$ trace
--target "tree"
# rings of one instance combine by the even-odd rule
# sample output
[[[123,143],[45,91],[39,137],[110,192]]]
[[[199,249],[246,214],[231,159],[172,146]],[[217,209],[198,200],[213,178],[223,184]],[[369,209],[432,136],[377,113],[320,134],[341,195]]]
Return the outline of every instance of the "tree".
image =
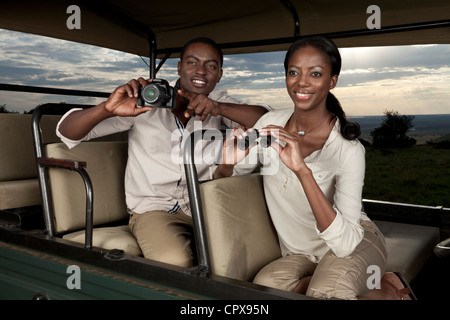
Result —
[[[416,144],[416,140],[412,138],[406,136],[407,131],[413,127],[412,121],[414,118],[414,116],[399,115],[398,111],[389,111],[385,111],[385,116],[382,123],[380,127],[376,128],[370,133],[373,139],[373,147],[397,148],[410,147]]]
[[[18,112],[10,111],[8,110],[6,106],[6,104],[2,104],[4,105],[0,105],[0,113],[11,113],[15,114]]]

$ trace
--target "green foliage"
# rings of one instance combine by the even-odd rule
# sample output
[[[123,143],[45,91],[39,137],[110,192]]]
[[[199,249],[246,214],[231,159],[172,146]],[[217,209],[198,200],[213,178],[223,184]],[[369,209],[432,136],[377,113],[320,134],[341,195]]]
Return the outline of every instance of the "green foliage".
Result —
[[[0,105],[0,113],[4,113],[17,114],[18,112],[13,111],[9,111],[6,106],[6,104],[2,104],[4,105]]]
[[[416,140],[412,138],[406,136],[407,131],[413,127],[412,122],[414,116],[399,115],[397,111],[385,111],[385,116],[382,123],[380,127],[376,128],[370,133],[373,139],[373,146],[377,148],[399,148],[410,147],[416,144]]]
[[[6,104],[2,104],[4,105],[0,105],[0,113],[16,113],[18,112],[13,112],[9,111],[6,107]]]
[[[422,145],[409,148],[389,149],[380,149],[372,147],[366,147],[366,172],[365,185],[363,189],[363,198],[370,199],[397,202],[421,205],[450,207],[450,149],[445,149],[430,145]]]
[[[440,138],[428,141],[427,142],[428,145],[431,145],[435,147],[435,148],[450,149],[450,135],[446,135],[441,137]]]

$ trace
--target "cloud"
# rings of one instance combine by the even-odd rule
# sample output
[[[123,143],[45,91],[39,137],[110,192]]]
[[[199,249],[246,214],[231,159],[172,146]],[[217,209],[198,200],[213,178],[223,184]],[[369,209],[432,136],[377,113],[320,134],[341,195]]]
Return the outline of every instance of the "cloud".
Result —
[[[450,45],[442,46],[414,46],[341,49],[343,64],[342,71],[335,91],[348,114],[357,115],[383,114],[386,109],[393,109],[406,114],[445,113],[450,112],[450,76],[449,67]],[[269,53],[261,59],[256,59],[251,55],[243,55],[236,59],[239,63],[233,65],[235,69],[231,69],[225,74],[234,73],[229,79],[234,81],[224,82],[231,93],[239,97],[244,101],[250,103],[266,102],[277,108],[291,107],[292,103],[286,92],[283,64],[284,52]],[[429,106],[430,100],[438,105]]]
[[[383,80],[400,81],[407,81],[412,78],[416,79],[421,78],[426,81],[441,79],[443,81],[447,80],[449,67],[444,65],[444,66],[433,68],[421,66],[407,67],[384,67],[379,69],[373,68],[344,70],[339,77],[338,83],[339,87],[354,86],[360,86],[373,84],[375,82]]]
[[[393,76],[381,76],[377,79],[362,81],[353,86],[339,86],[334,90],[341,103],[348,114],[357,115],[377,115],[381,114],[386,110],[395,110],[402,114],[446,114],[450,112],[450,89],[449,85],[450,81],[450,67],[442,67],[436,70],[419,68],[413,70],[393,72]]]
[[[333,92],[338,96],[348,115],[359,115],[382,114],[387,109],[394,109],[404,114],[441,113],[450,113],[450,45],[428,45],[426,46],[407,46],[364,48],[346,48],[340,49],[343,60],[342,70],[337,86]],[[108,92],[132,78],[149,76],[148,68],[139,56],[97,47],[0,29],[0,83],[7,83]],[[225,56],[224,63],[224,75],[216,88],[228,90],[230,94],[247,103],[267,103],[276,108],[293,107],[285,88],[285,78],[283,64],[285,52],[267,52],[255,54],[245,54]],[[8,92],[0,91],[0,104],[20,112],[31,109],[44,102],[99,103],[101,99]],[[177,78],[177,59],[169,59],[163,66],[157,76],[171,81]]]
[[[343,58],[342,70],[375,68],[378,69],[393,67],[411,67],[424,66],[428,68],[438,68],[442,66],[449,65],[450,45],[417,45],[415,46],[402,46],[380,47],[348,48],[339,49]]]
[[[35,75],[41,76],[42,74],[49,75],[57,73],[64,78],[70,73],[74,78],[85,77],[87,82],[89,82],[99,77],[94,77],[84,76],[92,73],[97,73],[101,75],[108,73],[111,80],[118,79],[113,75],[116,73],[143,72],[145,66],[138,56],[131,55],[112,50],[44,37],[35,36],[32,38],[28,35],[20,36],[13,32],[4,30],[0,30],[0,53],[2,58],[0,61],[3,68],[7,64],[22,76],[29,72],[31,78]],[[15,34],[12,38],[9,34]]]
[[[133,78],[141,76],[148,76],[148,69],[140,57],[112,50],[49,38],[36,36],[4,30],[0,30],[0,82],[36,86],[98,91],[105,92],[111,92],[116,87]],[[37,105],[47,101],[86,102],[96,102],[97,98],[85,98],[65,96],[56,96],[22,93],[0,92],[0,105],[6,104],[8,108],[14,108],[21,112],[32,109]]]

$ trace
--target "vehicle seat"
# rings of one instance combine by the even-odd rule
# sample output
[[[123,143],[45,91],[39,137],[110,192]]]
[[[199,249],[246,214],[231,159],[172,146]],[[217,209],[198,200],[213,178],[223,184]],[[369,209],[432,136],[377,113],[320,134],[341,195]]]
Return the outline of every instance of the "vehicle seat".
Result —
[[[258,174],[244,176],[232,177],[210,181],[200,184],[200,188],[205,226],[208,242],[212,273],[241,280],[252,281],[257,272],[267,263],[280,257],[280,250],[276,233],[273,227],[265,202],[262,179]],[[388,262],[387,271],[400,271],[407,281],[412,281],[433,251],[434,246],[439,240],[439,228],[417,225],[384,221],[374,221],[385,236],[388,252]]]
[[[210,181],[200,184],[200,189],[211,264],[211,273],[244,281],[251,281],[260,269],[270,262],[282,256],[276,232],[272,224],[265,201],[262,183],[262,177],[258,174],[231,177]]]
[[[385,237],[388,254],[388,262],[387,271],[400,272],[409,283],[415,278],[426,262],[433,253],[435,245],[439,242],[440,236],[439,228],[435,227],[411,224],[378,220],[373,220]]]
[[[116,135],[103,138],[99,141],[83,142],[71,149],[61,142],[51,143],[44,142],[42,129],[39,125],[41,116],[47,109],[54,107],[51,103],[36,108],[33,114],[33,135],[36,147],[35,151],[46,229],[50,236],[56,236],[79,243],[84,243],[86,248],[97,247],[109,250],[118,249],[128,254],[141,256],[142,253],[128,226],[128,214],[125,201],[124,178],[128,152],[128,146],[126,135]],[[92,222],[87,218],[92,211]],[[56,124],[50,129],[55,132]]]
[[[83,142],[72,149],[68,149],[64,143],[55,143],[46,145],[46,154],[48,158],[67,159],[85,161],[87,165],[86,170],[92,182],[94,198],[93,205],[93,225],[98,226],[125,220],[126,224],[117,226],[94,228],[93,235],[93,246],[109,249],[119,249],[133,255],[143,255],[127,224],[128,214],[125,201],[124,178],[127,156],[128,143],[124,141],[103,141],[101,142]],[[55,233],[64,234],[63,238],[84,244],[85,236],[85,230],[76,231],[85,227],[86,221],[86,194],[82,179],[76,172],[57,168],[49,168],[48,173],[51,191]]]
[[[34,153],[33,152],[33,142],[31,126],[31,114],[11,114],[1,113],[0,118],[0,210],[14,209],[38,205],[42,204],[41,200]],[[42,118],[42,127],[45,128],[55,127],[61,116],[47,115]],[[48,141],[54,142],[59,140],[53,131],[45,129],[46,134],[45,139]]]

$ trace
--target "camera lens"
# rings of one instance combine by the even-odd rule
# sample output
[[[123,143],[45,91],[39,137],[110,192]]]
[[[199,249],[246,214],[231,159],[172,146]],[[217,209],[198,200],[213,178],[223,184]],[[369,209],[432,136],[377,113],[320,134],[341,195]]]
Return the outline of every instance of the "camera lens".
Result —
[[[153,84],[149,84],[142,89],[142,97],[146,103],[151,104],[156,102],[160,99],[161,95],[162,95],[159,87]]]

